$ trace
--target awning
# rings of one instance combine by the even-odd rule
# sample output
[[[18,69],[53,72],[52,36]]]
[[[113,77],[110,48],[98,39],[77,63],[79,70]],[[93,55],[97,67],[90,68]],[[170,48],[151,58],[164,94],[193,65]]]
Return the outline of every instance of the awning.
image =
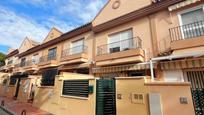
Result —
[[[161,66],[161,69],[164,70],[169,70],[184,69],[196,68],[200,68],[204,67],[204,58],[195,58],[191,59],[186,59],[178,60],[170,61],[160,62]]]
[[[150,68],[149,63],[141,63],[139,64],[133,64],[125,65],[115,66],[103,67],[93,68],[93,73],[109,73],[116,72],[129,71],[138,70],[142,70],[149,69]],[[158,67],[156,66],[158,65],[154,64],[154,68]]]
[[[186,0],[184,1],[179,3],[171,6],[169,7],[168,8],[169,11],[173,11],[186,6],[197,2],[202,0]]]
[[[59,67],[58,66],[58,70],[69,70],[83,68],[89,68],[89,64],[85,63],[84,64],[80,64],[68,65],[63,65]]]
[[[14,73],[11,77],[16,78],[27,78],[28,77],[28,73],[22,72],[16,72],[18,73]]]

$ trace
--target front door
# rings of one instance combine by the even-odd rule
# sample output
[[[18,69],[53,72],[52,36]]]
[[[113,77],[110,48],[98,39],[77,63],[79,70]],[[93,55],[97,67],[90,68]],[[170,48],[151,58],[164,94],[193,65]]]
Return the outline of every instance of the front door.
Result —
[[[116,115],[116,107],[115,90],[115,80],[113,79],[101,79],[97,80],[97,86],[96,103],[96,115]]]
[[[191,84],[191,86],[192,98],[194,103],[195,115],[204,115],[204,71],[187,71],[186,73],[187,79]]]

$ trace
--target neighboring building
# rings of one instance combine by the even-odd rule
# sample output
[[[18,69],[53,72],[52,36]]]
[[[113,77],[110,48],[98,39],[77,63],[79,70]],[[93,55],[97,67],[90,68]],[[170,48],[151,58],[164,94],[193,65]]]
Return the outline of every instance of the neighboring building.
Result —
[[[12,50],[12,52],[10,49],[6,57],[5,62],[5,67],[4,65],[2,71],[8,72],[11,73],[13,72],[16,62],[17,64],[18,58],[17,56],[19,52],[17,48],[16,50]]]
[[[81,74],[85,74],[94,75],[97,79],[96,87],[99,88],[106,84],[108,88],[115,84],[114,80],[120,77],[139,78],[142,76],[151,76],[150,82],[143,83],[150,89],[144,91],[159,92],[171,94],[174,93],[172,89],[179,90],[172,98],[176,100],[178,96],[184,95],[187,97],[180,97],[180,103],[176,103],[180,109],[184,106],[178,104],[185,103],[187,98],[191,102],[191,95],[192,95],[195,109],[196,115],[202,114],[202,105],[198,104],[204,100],[196,97],[200,96],[204,96],[202,92],[204,88],[204,69],[203,71],[204,63],[204,46],[203,38],[204,34],[204,2],[201,0],[158,0],[154,1],[148,0],[137,1],[131,0],[109,0],[107,4],[101,10],[97,15],[92,22],[72,30],[66,33],[61,32],[53,27],[41,45],[27,38],[24,41],[19,49],[11,52],[7,56],[7,60],[6,71],[12,73],[25,72],[33,76],[41,76],[41,86],[54,86],[59,88],[59,84],[53,84],[59,82],[54,80],[56,75],[62,75],[66,72]],[[168,115],[168,105],[171,103],[164,96],[160,98],[165,102],[164,107],[164,114]],[[186,86],[185,82],[190,82],[192,94],[191,94],[188,88],[181,88],[182,86]],[[17,62],[18,66],[7,67],[15,57],[15,61],[14,66]],[[116,93],[112,90],[106,90],[112,97],[116,97]],[[165,86],[173,86],[169,92],[165,92],[167,87]],[[122,94],[118,93],[117,97],[118,101],[122,99]],[[186,110],[191,107],[192,103],[185,107]],[[83,83],[87,85],[86,81],[81,81],[77,84]],[[100,111],[100,107],[95,110]],[[191,114],[192,111],[186,113]],[[154,84],[159,85],[154,87]],[[160,85],[165,87],[161,88]],[[178,92],[182,90],[183,92]]]

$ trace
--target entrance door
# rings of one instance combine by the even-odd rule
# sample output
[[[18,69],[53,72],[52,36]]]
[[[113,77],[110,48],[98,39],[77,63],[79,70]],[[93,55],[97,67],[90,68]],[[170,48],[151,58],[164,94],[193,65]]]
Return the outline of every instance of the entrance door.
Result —
[[[99,79],[101,80],[97,80],[97,86],[96,103],[96,115],[116,115],[116,109],[115,92],[115,80],[111,79]]]
[[[16,91],[14,97],[17,99],[19,91],[20,86],[21,78],[16,78],[18,79],[17,82]]]
[[[192,97],[194,104],[195,111],[195,115],[204,115],[204,71],[187,71],[186,73],[187,79],[190,83],[191,81],[191,87]]]

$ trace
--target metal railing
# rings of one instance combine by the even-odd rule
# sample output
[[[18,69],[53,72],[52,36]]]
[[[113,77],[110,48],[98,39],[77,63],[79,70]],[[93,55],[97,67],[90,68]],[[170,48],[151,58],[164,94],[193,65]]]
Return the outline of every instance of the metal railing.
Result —
[[[15,68],[21,67],[20,66],[19,62],[18,64],[15,64],[14,67]]]
[[[127,50],[141,48],[142,46],[142,41],[139,37],[136,37],[132,38],[116,42],[108,44],[102,45],[97,47],[97,55],[101,55],[113,53]]]
[[[56,60],[57,57],[56,54],[51,54],[49,55],[43,56],[39,58],[39,63],[46,62],[54,60]]]
[[[28,60],[28,61],[20,63],[20,67],[25,67],[34,65],[38,64],[38,61],[30,60]]]
[[[11,61],[8,61],[7,65],[9,65],[13,64],[13,60],[9,60]]]
[[[87,46],[83,45],[79,46],[77,46],[72,48],[63,50],[62,53],[61,58],[67,57],[67,56],[81,53],[87,53]]]
[[[169,29],[170,34],[171,42],[174,41],[176,41],[186,39],[197,37],[202,36],[204,36],[204,19],[203,21],[199,21],[192,23],[176,27],[172,28]]]

